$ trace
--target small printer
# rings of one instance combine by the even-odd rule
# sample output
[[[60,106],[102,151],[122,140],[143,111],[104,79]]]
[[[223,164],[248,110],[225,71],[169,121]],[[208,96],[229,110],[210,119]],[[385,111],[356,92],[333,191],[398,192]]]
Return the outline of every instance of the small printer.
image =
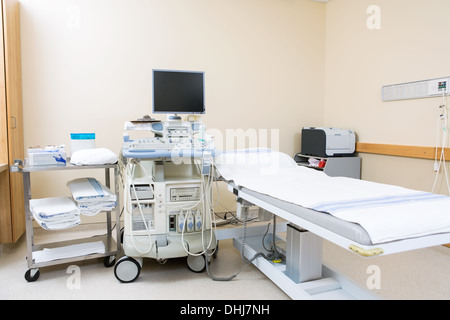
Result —
[[[344,129],[321,127],[302,127],[301,146],[301,154],[310,156],[323,157],[354,156],[355,150],[355,135],[353,131]]]

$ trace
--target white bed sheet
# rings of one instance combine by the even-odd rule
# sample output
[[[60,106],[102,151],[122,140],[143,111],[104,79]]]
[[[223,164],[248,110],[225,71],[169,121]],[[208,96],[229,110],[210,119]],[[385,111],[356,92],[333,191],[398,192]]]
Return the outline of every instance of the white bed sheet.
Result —
[[[240,150],[221,154],[216,159],[216,168],[225,179],[245,188],[311,209],[331,214],[338,218],[361,225],[368,233],[373,244],[378,244],[398,240],[433,234],[450,232],[450,197],[446,196],[408,189],[396,186],[343,177],[329,177],[323,172],[299,166],[287,155],[272,150]]]

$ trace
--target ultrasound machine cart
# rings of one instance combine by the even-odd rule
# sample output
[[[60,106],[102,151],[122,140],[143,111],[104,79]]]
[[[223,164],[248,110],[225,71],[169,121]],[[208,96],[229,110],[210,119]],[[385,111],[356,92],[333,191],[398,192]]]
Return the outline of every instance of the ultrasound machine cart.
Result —
[[[203,129],[200,122],[170,120],[165,122],[150,122],[138,124],[126,123],[124,129],[147,129],[155,134],[155,137],[132,140],[125,134],[122,152],[123,170],[124,217],[123,248],[125,255],[117,261],[114,271],[116,278],[122,282],[132,282],[139,276],[144,258],[152,258],[162,263],[171,258],[187,257],[187,267],[194,272],[203,271],[210,256],[216,247],[216,239],[212,225],[211,216],[212,158],[215,152],[204,139],[193,138]]]

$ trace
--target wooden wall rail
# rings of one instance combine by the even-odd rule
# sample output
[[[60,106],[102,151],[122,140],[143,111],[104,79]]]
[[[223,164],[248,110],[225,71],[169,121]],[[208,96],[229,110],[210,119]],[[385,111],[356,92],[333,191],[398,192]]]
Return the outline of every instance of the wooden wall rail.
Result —
[[[383,144],[367,143],[356,143],[356,152],[387,155],[396,156],[416,158],[425,159],[429,159],[434,160],[435,156],[435,147],[425,147],[415,146],[395,145]],[[444,149],[445,154],[445,158],[448,162],[450,159],[450,151],[449,147]],[[438,155],[440,155],[442,149],[438,147]]]

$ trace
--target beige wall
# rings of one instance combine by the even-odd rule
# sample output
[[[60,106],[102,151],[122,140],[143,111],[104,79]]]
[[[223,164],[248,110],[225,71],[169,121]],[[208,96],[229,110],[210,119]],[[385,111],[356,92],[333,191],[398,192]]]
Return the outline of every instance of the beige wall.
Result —
[[[91,131],[97,134],[97,146],[120,152],[124,122],[151,113],[151,68],[202,70],[206,72],[206,114],[203,118],[209,129],[218,130],[224,137],[226,129],[279,129],[279,150],[291,154],[300,150],[300,130],[302,126],[323,125],[354,129],[360,142],[430,146],[435,144],[437,106],[442,102],[436,98],[383,103],[381,99],[381,86],[450,75],[450,65],[447,60],[450,45],[446,37],[449,26],[450,3],[446,0],[333,0],[326,5],[308,0],[287,1],[269,0],[126,0],[21,0],[22,61],[25,145],[65,144],[70,147],[69,133]],[[363,178],[430,191],[434,176],[432,161],[363,154]],[[32,182],[35,196],[57,195],[66,189],[65,182],[70,177],[60,172],[57,176],[38,173]],[[381,8],[381,30],[369,30],[365,24],[370,15],[366,11],[371,4]],[[232,197],[222,194],[222,202],[232,207]]]
[[[357,134],[360,142],[424,146],[435,146],[437,108],[442,102],[442,98],[434,98],[393,102],[381,102],[381,88],[385,85],[450,76],[450,64],[448,60],[450,49],[447,33],[450,28],[450,2],[445,0],[334,0],[326,5],[326,66],[325,125],[352,128]],[[434,180],[433,161],[418,160],[385,156],[363,155],[362,175],[364,179],[403,185],[407,187],[430,191]],[[373,13],[367,14],[367,8],[372,5],[380,7],[381,29],[370,30],[366,23]]]
[[[151,113],[151,69],[156,68],[206,71],[206,114],[203,118],[208,128],[219,130],[225,136],[225,129],[278,129],[280,138],[279,149],[291,155],[300,150],[300,127],[308,125],[322,125],[324,115],[325,5],[307,0],[288,1],[268,0],[70,0],[21,0],[21,16],[25,145],[70,144],[70,132],[96,132],[96,147],[106,147],[118,153],[122,145],[123,123]],[[64,189],[67,176],[62,173],[57,177],[37,173],[33,187],[36,196],[59,194]]]

